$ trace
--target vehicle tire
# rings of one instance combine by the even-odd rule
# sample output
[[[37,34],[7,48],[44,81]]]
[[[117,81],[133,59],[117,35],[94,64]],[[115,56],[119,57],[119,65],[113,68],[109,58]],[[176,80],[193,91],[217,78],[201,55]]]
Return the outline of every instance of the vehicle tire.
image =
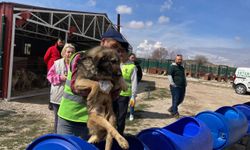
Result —
[[[247,90],[245,86],[246,85],[238,84],[240,85],[236,85],[235,90],[236,93],[239,94],[246,94]]]

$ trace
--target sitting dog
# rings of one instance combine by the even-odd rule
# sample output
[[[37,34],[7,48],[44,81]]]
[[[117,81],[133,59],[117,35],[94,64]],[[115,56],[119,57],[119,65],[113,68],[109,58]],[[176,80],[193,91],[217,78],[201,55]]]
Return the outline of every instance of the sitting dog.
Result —
[[[87,97],[87,105],[89,116],[88,120],[87,125],[89,129],[91,137],[88,141],[90,143],[94,143],[98,142],[102,140],[106,137],[106,141],[105,150],[110,150],[112,146],[113,139],[114,137],[122,149],[128,149],[129,145],[126,139],[120,135],[118,131],[115,129],[116,121],[115,115],[113,111],[111,94],[104,92],[100,90],[99,80],[103,80],[111,82],[113,86],[111,92],[117,89],[127,90],[127,86],[122,76],[120,68],[120,60],[118,55],[115,50],[104,48],[100,46],[90,50],[86,53],[82,55],[77,65],[76,82],[75,80],[74,88],[79,91],[87,89],[92,89]]]

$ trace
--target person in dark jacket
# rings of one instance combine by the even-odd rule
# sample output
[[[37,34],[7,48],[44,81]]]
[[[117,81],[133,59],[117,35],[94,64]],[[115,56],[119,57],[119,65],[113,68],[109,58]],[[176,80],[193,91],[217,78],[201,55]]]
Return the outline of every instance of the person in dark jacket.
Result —
[[[138,84],[141,80],[143,75],[142,70],[140,64],[136,59],[137,59],[135,54],[134,53],[130,53],[129,56],[129,60],[133,62],[134,62],[135,66],[136,64],[137,70],[137,78]]]
[[[175,59],[175,62],[170,65],[170,69],[168,71],[168,77],[170,84],[170,89],[172,97],[172,105],[168,110],[171,114],[173,116],[177,118],[179,118],[178,106],[183,102],[185,95],[187,83],[186,81],[185,70],[183,66],[182,65],[183,58],[182,55],[177,55]]]

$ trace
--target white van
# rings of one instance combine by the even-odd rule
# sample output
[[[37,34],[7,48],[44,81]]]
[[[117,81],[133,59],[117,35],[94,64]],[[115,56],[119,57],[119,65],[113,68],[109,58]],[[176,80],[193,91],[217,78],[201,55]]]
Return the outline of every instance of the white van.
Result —
[[[240,67],[236,69],[234,77],[233,86],[234,88],[236,93],[239,94],[246,94],[246,92],[250,92],[250,68],[249,68]]]

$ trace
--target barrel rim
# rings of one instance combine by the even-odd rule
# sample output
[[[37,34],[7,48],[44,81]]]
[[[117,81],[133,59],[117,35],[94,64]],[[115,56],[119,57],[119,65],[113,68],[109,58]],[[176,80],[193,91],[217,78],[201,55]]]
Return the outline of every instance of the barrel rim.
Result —
[[[81,149],[81,147],[79,147],[79,145],[73,140],[65,137],[65,136],[70,137],[75,137],[73,136],[68,135],[52,134],[47,134],[45,135],[44,135],[40,137],[39,137],[36,139],[30,144],[29,145],[26,150],[31,150],[40,143],[49,139],[60,139],[68,142],[74,146],[78,149]]]

